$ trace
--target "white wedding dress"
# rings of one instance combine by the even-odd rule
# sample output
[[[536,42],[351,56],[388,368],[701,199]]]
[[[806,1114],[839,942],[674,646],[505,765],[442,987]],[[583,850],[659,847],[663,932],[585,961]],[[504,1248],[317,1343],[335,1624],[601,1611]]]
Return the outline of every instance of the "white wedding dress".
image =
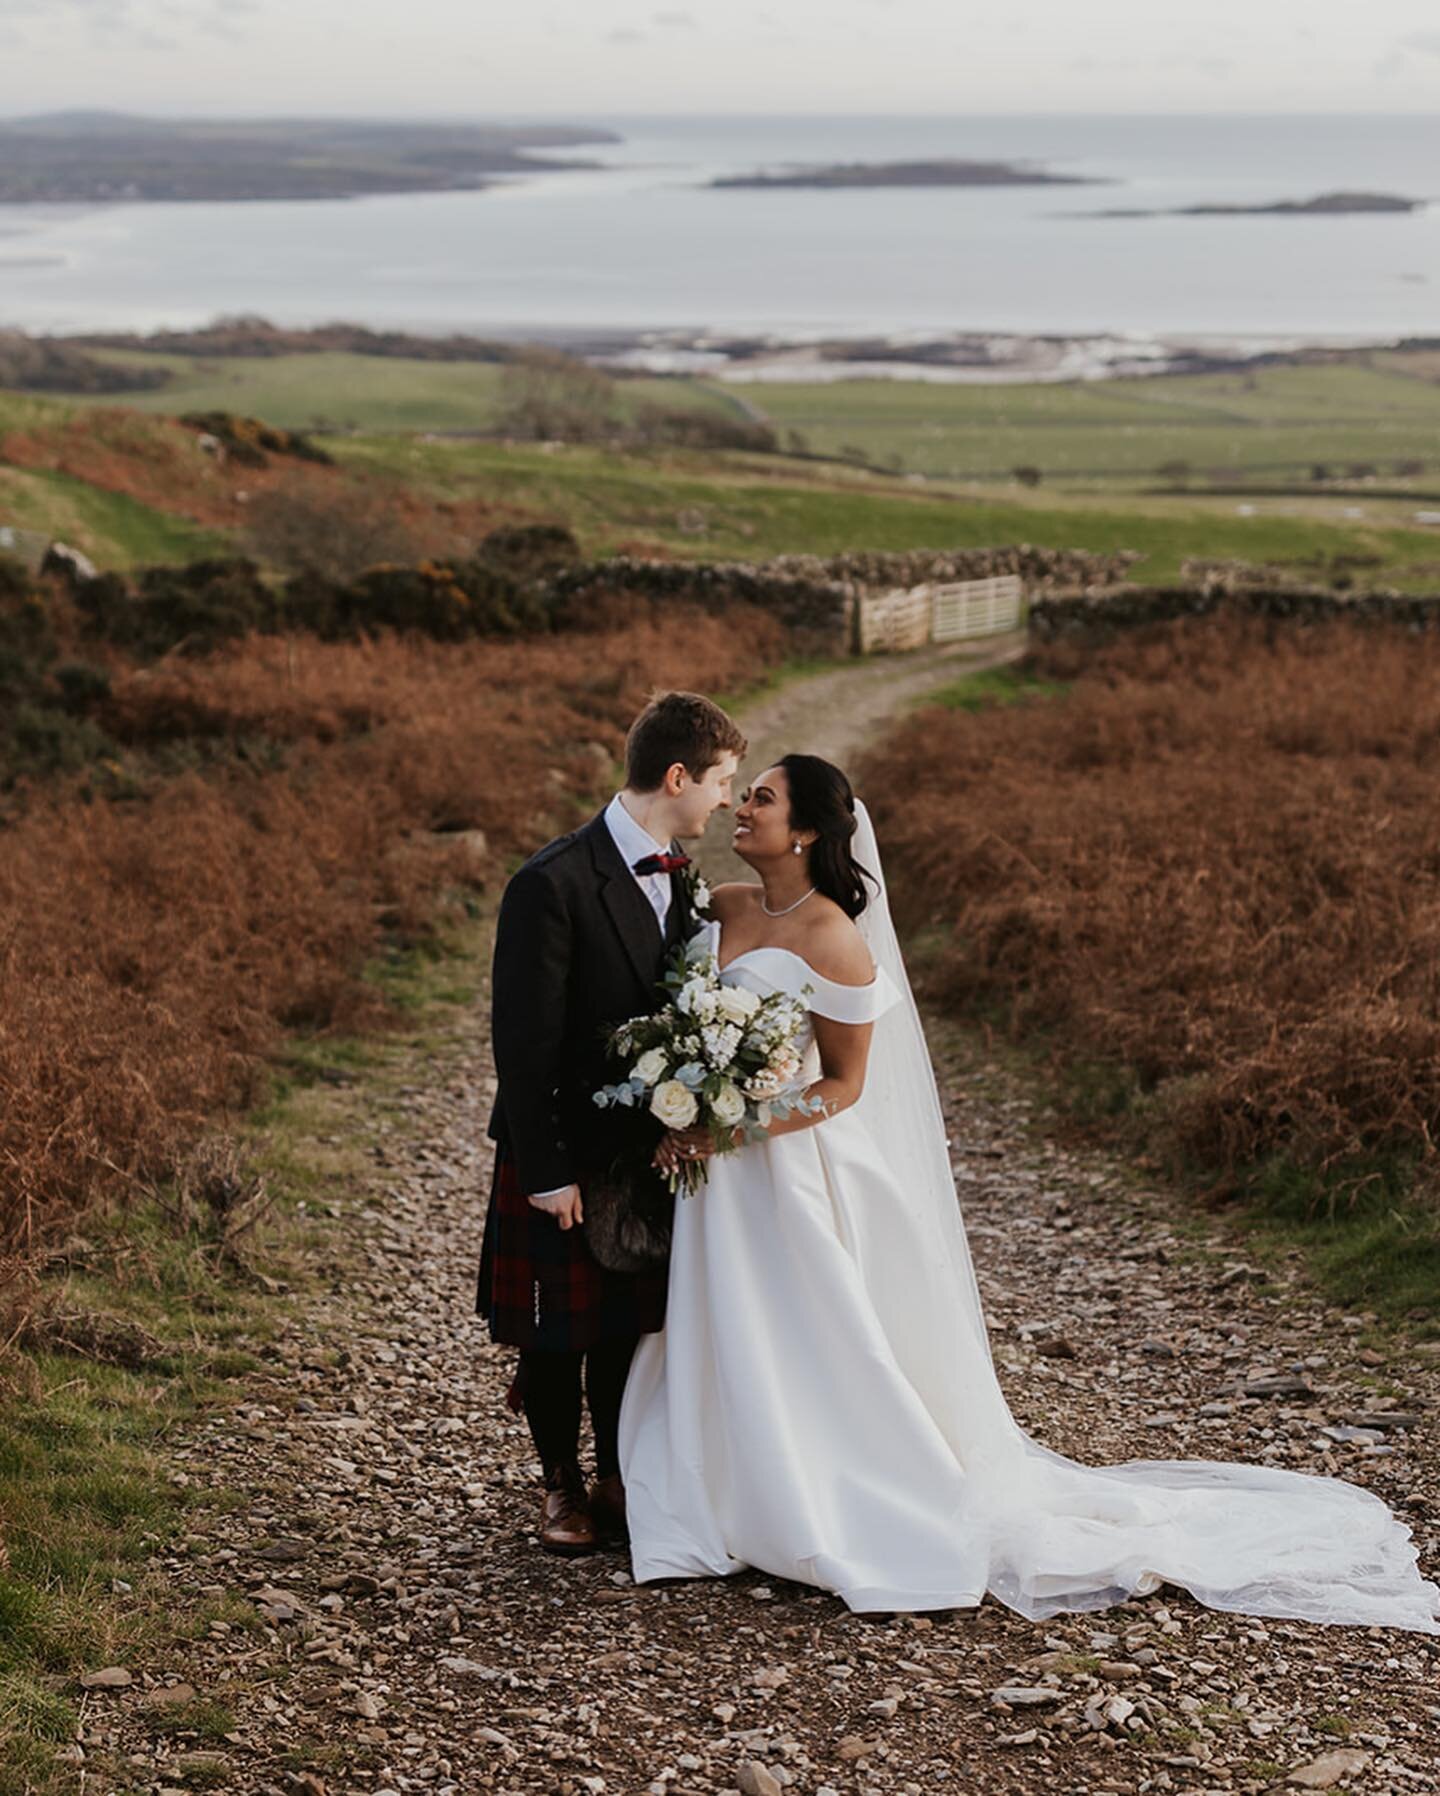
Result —
[[[934,1077],[882,891],[861,921],[878,968],[869,987],[834,985],[789,950],[765,947],[742,953],[723,972],[727,983],[804,995],[810,1012],[845,1022],[876,1021],[864,1095],[854,1107],[820,1123],[711,1160],[703,1189],[676,1205],[666,1329],[641,1338],[621,1408],[620,1449],[636,1580],[724,1575],[749,1567],[835,1592],[857,1612],[973,1607],[987,1592],[1029,1618],[1100,1608],[1171,1582],[1213,1608],[1331,1623],[1378,1624],[1440,1634],[1440,1590],[1422,1578],[1408,1530],[1375,1495],[1337,1480],[1245,1464],[1152,1460],[1094,1469],[1060,1457],[1025,1435],[1010,1413],[994,1371],[953,1180]],[[856,859],[877,870],[873,835],[862,809]],[[808,1044],[806,1080],[819,1076],[813,1041]]]

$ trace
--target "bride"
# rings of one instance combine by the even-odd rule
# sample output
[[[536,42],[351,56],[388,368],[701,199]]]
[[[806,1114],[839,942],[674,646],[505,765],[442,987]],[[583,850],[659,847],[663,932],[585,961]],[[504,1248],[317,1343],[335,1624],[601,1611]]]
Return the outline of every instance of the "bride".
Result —
[[[835,1592],[857,1612],[974,1607],[988,1592],[1028,1618],[1104,1607],[1170,1582],[1212,1607],[1255,1615],[1440,1632],[1440,1590],[1422,1579],[1408,1531],[1373,1494],[1336,1480],[1254,1465],[1146,1460],[1097,1469],[1062,1458],[1026,1435],[1010,1413],[996,1377],[954,1185],[936,1084],[888,910],[872,827],[843,773],[816,756],[790,755],[761,775],[736,811],[735,849],[762,881],[718,887],[710,929],[726,983],[802,995],[809,1012],[805,1078],[819,1109],[774,1120],[767,1138],[710,1160],[703,1188],[676,1206],[666,1329],[642,1337],[624,1394],[619,1441],[636,1581],[731,1574],[748,1566]],[[703,1156],[706,1140],[667,1136],[663,1156]]]

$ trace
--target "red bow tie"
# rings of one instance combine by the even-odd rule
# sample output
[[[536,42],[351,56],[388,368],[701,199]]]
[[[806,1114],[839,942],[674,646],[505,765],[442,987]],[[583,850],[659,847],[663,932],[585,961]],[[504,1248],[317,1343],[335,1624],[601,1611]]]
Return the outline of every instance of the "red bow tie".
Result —
[[[666,852],[644,857],[633,864],[633,873],[642,877],[656,873],[669,873],[683,869],[691,864],[689,857],[683,854],[673,854]]]

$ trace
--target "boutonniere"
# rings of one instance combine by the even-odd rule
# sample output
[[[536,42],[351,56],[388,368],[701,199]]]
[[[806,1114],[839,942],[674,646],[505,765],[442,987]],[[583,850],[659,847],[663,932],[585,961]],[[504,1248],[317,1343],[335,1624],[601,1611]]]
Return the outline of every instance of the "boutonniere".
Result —
[[[711,906],[711,890],[695,864],[692,860],[681,872],[681,876],[684,881],[691,909],[698,915],[708,914]]]

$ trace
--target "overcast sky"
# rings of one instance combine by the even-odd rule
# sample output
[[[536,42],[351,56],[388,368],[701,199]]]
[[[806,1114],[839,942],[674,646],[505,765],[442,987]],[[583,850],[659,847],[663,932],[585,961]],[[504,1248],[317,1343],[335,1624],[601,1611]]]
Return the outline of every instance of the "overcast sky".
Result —
[[[1149,0],[993,0],[983,7],[954,0],[636,0],[389,0],[0,0],[0,114],[93,105],[179,114],[345,113],[487,117],[586,116],[651,112],[902,112],[1431,111],[1440,99],[1440,4],[1429,0],[1219,0],[1186,7]]]

